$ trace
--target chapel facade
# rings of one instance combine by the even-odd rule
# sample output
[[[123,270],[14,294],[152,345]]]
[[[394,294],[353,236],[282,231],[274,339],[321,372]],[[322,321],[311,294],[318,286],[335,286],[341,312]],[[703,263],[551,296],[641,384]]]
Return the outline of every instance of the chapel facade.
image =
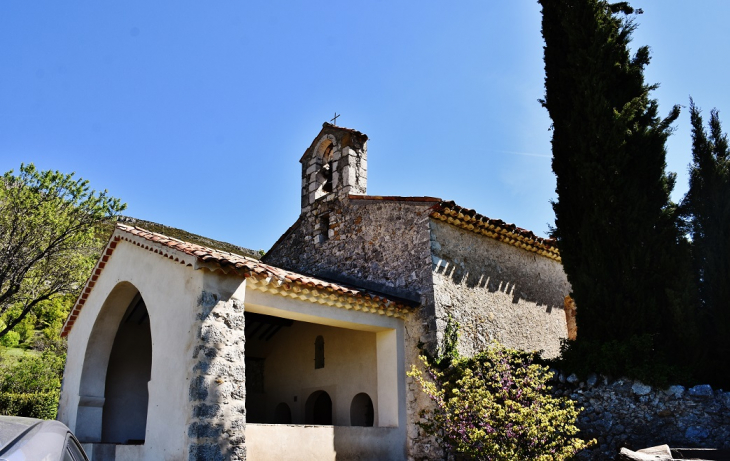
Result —
[[[119,223],[64,327],[69,346],[58,418],[74,430],[94,460],[354,459],[393,460],[440,459],[441,452],[415,425],[429,401],[405,374],[424,348],[436,349],[450,317],[460,326],[459,351],[471,355],[496,340],[509,346],[556,355],[567,332],[564,304],[570,289],[553,241],[438,198],[367,196],[367,135],[326,123],[302,157],[301,215],[260,261]]]

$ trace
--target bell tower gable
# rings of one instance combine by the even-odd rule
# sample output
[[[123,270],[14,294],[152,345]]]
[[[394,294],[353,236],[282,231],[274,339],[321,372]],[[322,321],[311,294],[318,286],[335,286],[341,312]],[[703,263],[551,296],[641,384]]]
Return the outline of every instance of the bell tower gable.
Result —
[[[350,194],[365,195],[367,182],[367,135],[351,129],[336,126],[325,122],[322,129],[300,160],[302,167],[302,186],[301,203],[302,213],[309,212],[316,201],[326,200],[330,197],[344,197]]]

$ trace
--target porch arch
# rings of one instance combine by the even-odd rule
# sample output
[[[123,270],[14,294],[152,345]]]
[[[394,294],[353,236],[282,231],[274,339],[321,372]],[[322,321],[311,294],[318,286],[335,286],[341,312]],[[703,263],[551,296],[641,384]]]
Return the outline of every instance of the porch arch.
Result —
[[[152,346],[149,313],[143,297],[135,286],[128,282],[120,282],[110,292],[100,310],[93,327],[86,347],[79,389],[79,401],[76,430],[78,438],[83,442],[104,442],[122,444],[140,444],[144,442],[148,409],[148,384],[151,374]]]

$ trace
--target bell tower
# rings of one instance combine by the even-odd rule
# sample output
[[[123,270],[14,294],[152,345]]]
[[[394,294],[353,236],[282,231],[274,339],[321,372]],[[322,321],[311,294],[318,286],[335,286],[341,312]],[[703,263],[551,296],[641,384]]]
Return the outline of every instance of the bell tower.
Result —
[[[310,213],[317,202],[344,198],[350,194],[365,195],[367,182],[367,135],[352,129],[344,128],[325,122],[322,129],[300,160],[302,167],[301,213]]]

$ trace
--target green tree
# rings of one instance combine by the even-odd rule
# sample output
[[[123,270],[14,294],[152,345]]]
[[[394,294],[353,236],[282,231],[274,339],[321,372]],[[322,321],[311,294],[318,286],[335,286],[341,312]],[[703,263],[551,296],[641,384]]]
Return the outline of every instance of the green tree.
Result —
[[[693,160],[690,166],[689,190],[682,203],[688,215],[692,239],[693,259],[701,306],[701,310],[708,354],[705,361],[706,379],[725,385],[730,385],[730,372],[725,365],[725,359],[730,353],[730,153],[727,136],[723,133],[717,110],[711,110],[708,134],[704,127],[700,109],[690,99],[690,109],[693,145],[692,150]]]
[[[538,0],[542,4],[546,95],[542,102],[552,120],[552,166],[557,178],[557,199],[553,204],[556,217],[554,232],[577,307],[578,339],[569,348],[599,350],[608,343],[622,343],[633,338],[634,343],[649,344],[648,353],[655,359],[674,357],[674,351],[662,350],[673,343],[668,335],[688,336],[692,329],[681,325],[691,317],[684,302],[691,302],[691,276],[685,268],[689,261],[689,247],[680,230],[678,207],[669,200],[676,176],[665,172],[665,143],[680,110],[675,105],[666,118],[658,117],[658,102],[649,96],[656,85],[645,84],[643,70],[650,60],[648,46],[638,47],[632,57],[629,48],[635,11],[625,2],[611,4],[601,0]]]
[[[5,325],[0,331],[0,337],[8,333],[41,303],[79,290],[92,268],[102,243],[95,235],[100,224],[121,212],[126,207],[117,199],[107,196],[107,192],[97,192],[89,189],[88,181],[73,178],[73,174],[63,174],[57,171],[39,171],[31,164],[21,166],[18,176],[9,171],[0,178],[0,309]]]

